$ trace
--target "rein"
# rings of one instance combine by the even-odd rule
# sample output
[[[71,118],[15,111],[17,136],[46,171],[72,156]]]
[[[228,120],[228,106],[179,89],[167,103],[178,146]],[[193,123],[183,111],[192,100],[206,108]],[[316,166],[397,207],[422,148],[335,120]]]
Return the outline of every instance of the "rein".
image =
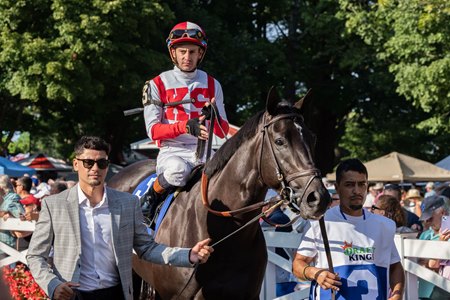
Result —
[[[293,218],[293,219],[286,223],[282,224],[278,224],[271,221],[266,217],[268,216],[263,216],[262,219],[271,226],[275,227],[276,228],[282,228],[290,226],[294,224],[300,217],[298,214],[297,216]]]
[[[264,212],[262,212],[249,221],[245,224],[221,239],[210,246],[213,248],[224,241],[253,223],[261,218],[265,218],[268,212],[272,211],[274,209],[279,206],[283,203],[283,200],[279,200],[276,203]],[[183,288],[177,296],[177,299],[180,298],[185,289],[187,288],[193,277],[197,271],[199,264],[200,263],[196,263],[193,271],[187,282]],[[270,201],[274,201],[273,199],[277,197],[272,197],[274,198],[271,198],[268,203],[274,203]],[[267,203],[266,201],[265,206]]]
[[[211,213],[218,216],[225,217],[232,217],[238,214],[240,214],[248,212],[253,211],[267,205],[267,203],[265,202],[261,202],[250,205],[239,209],[228,211],[218,211],[211,208],[209,204],[207,191],[208,189],[208,183],[209,183],[207,175],[203,172],[202,174],[201,181],[201,188],[202,202],[206,209]]]

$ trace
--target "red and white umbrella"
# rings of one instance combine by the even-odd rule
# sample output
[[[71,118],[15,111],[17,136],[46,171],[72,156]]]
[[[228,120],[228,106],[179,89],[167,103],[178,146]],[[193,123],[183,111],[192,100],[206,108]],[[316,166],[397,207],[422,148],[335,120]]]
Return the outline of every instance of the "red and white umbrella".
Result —
[[[29,157],[22,160],[16,162],[20,164],[34,169],[38,171],[60,171],[58,172],[71,171],[73,166],[67,164],[64,160],[51,157],[41,153],[37,154],[31,155]]]

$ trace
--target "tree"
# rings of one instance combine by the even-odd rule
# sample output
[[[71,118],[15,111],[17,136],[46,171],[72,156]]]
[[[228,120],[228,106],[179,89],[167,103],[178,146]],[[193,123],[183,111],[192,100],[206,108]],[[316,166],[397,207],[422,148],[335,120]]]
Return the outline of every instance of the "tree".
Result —
[[[387,144],[400,149],[405,148],[406,153],[434,161],[446,155],[450,144],[450,88],[448,84],[450,77],[450,41],[449,37],[450,31],[450,7],[447,1],[381,1],[377,4],[370,2],[357,2],[344,0],[340,2],[342,10],[341,16],[345,19],[348,32],[359,36],[364,42],[376,55],[377,65],[382,66],[389,71],[395,84],[395,90],[390,92],[407,100],[393,109],[391,114],[383,117],[387,124],[393,123],[391,127],[380,126],[369,132],[380,135],[391,136],[390,140]],[[405,143],[399,143],[403,139],[410,139]],[[351,140],[347,134],[346,145]],[[357,135],[353,137],[357,139],[362,135]],[[373,135],[371,140],[376,140]]]
[[[2,132],[27,131],[32,132],[31,139],[42,139],[45,146],[52,147],[50,135],[60,142],[61,152],[67,155],[73,145],[74,140],[82,134],[97,134],[103,136],[113,144],[113,149],[121,149],[129,131],[129,121],[123,117],[122,110],[138,105],[131,99],[140,99],[142,79],[159,69],[166,63],[163,56],[164,35],[159,24],[169,21],[173,16],[164,4],[154,1],[145,0],[91,1],[46,0],[28,1],[10,1],[2,0],[0,8],[1,27],[0,46],[0,96],[2,100],[2,112],[8,112],[1,115]]]
[[[3,20],[0,41],[0,90],[1,104],[0,123],[6,136],[3,148],[10,142],[14,130],[31,132],[32,147],[56,147],[58,151],[68,157],[75,138],[86,133],[102,135],[114,145],[113,161],[120,161],[119,153],[126,144],[146,136],[142,115],[124,118],[121,110],[140,106],[141,89],[144,81],[171,67],[164,41],[173,24],[188,20],[198,23],[205,29],[209,39],[206,57],[201,67],[222,82],[228,119],[239,126],[250,116],[264,108],[267,92],[272,85],[277,85],[285,98],[294,101],[312,89],[311,101],[305,105],[305,120],[317,137],[316,162],[322,172],[330,172],[338,159],[347,156],[356,156],[364,160],[394,150],[405,149],[408,154],[431,160],[448,149],[448,88],[444,83],[448,78],[447,69],[448,37],[448,11],[443,0],[435,1],[424,9],[414,0],[412,5],[390,1],[380,1],[381,6],[369,1],[297,0],[269,1],[232,0],[228,1],[168,0],[163,3],[148,0],[83,2],[64,0],[10,1],[0,0],[0,16]],[[421,45],[409,45],[410,40],[418,40]]]

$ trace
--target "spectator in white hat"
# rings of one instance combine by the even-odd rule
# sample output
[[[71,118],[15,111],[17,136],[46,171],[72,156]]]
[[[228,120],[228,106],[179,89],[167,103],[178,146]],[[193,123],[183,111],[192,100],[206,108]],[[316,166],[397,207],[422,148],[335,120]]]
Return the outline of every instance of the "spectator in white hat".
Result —
[[[373,204],[374,206],[377,196],[381,194],[383,190],[383,183],[379,182],[376,183],[369,186],[367,195],[364,203],[364,207],[369,209],[370,208],[371,208]]]
[[[407,192],[405,197],[402,202],[403,205],[405,209],[415,214],[420,217],[422,212],[421,211],[421,206],[423,198],[419,190],[414,188],[410,188]]]

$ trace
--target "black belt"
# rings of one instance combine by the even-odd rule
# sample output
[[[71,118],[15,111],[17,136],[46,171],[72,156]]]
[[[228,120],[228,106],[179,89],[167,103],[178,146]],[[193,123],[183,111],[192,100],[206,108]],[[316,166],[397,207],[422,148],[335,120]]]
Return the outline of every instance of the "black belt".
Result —
[[[112,287],[101,289],[94,290],[90,291],[85,291],[77,290],[76,293],[76,300],[123,300],[125,299],[123,293],[123,292],[121,284]]]

